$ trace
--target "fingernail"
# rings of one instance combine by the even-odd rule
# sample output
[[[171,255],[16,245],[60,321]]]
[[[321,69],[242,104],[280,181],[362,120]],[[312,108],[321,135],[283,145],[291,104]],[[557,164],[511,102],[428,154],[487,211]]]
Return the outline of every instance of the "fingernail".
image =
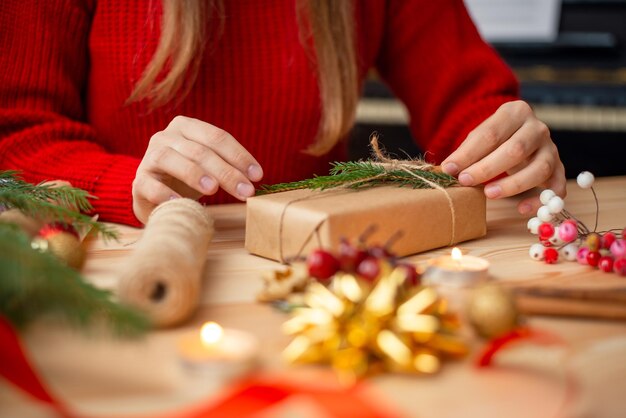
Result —
[[[489,198],[495,198],[499,197],[502,193],[502,188],[498,185],[489,185],[484,188],[485,195]]]
[[[170,195],[169,200],[173,200],[178,199],[181,197],[177,195]]]
[[[212,193],[214,189],[216,184],[214,180],[211,178],[207,176],[203,176],[200,181],[201,186],[204,191],[208,193]]]
[[[466,173],[461,173],[458,177],[459,183],[464,186],[470,186],[474,184],[474,182],[473,178],[470,174]]]
[[[442,171],[446,173],[453,176],[457,174],[458,174],[459,170],[458,165],[452,162],[450,162],[442,165]]]
[[[239,196],[243,198],[245,198],[253,196],[255,192],[255,190],[253,186],[247,183],[238,183],[236,187],[236,191]]]
[[[531,213],[533,208],[532,205],[528,204],[521,204],[518,209],[520,214],[525,215]]]
[[[260,166],[256,164],[251,164],[248,168],[247,170],[248,178],[253,181],[257,181],[261,179],[263,176],[263,172]]]

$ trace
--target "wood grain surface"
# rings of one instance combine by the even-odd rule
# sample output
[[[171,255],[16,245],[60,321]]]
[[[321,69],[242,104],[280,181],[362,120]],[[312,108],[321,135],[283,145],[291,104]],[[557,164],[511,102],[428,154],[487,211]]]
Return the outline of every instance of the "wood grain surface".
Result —
[[[487,218],[488,232],[486,237],[460,244],[462,252],[489,259],[491,279],[512,287],[520,296],[520,307],[530,315],[525,319],[530,326],[558,335],[566,345],[553,349],[535,347],[535,354],[504,355],[496,368],[481,371],[472,365],[477,351],[463,361],[446,364],[441,373],[431,377],[384,375],[371,380],[377,396],[400,411],[404,416],[425,418],[460,417],[498,417],[619,416],[625,405],[622,395],[606,400],[613,388],[622,387],[626,374],[615,375],[615,362],[604,365],[588,357],[602,347],[621,350],[619,359],[626,355],[626,313],[625,305],[626,279],[572,262],[560,262],[552,266],[529,259],[528,248],[538,239],[526,230],[526,220],[516,212],[516,198],[488,202]],[[182,327],[151,332],[142,343],[93,340],[47,324],[39,324],[24,334],[24,342],[37,366],[54,391],[77,409],[93,416],[139,415],[177,408],[214,394],[180,372],[174,346],[181,334],[198,328],[204,321],[215,320],[225,326],[249,331],[261,340],[260,366],[263,370],[286,372],[294,376],[306,369],[288,367],[282,363],[279,353],[289,340],[280,331],[281,324],[287,317],[269,306],[256,303],[255,296],[262,285],[262,271],[282,268],[278,263],[248,254],[243,248],[245,221],[245,205],[212,206],[208,210],[215,216],[217,233],[207,255],[207,266],[204,277],[201,308],[191,320]],[[91,243],[85,273],[89,280],[101,287],[115,289],[117,266],[132,250],[142,230],[119,226],[120,241],[107,243],[97,240]],[[597,179],[596,190],[600,203],[599,230],[626,226],[626,177]],[[0,416],[51,417],[48,412],[0,382]],[[595,209],[592,193],[569,182],[566,209],[593,228]],[[569,382],[573,379],[567,360],[573,358],[603,377],[586,381],[599,383],[589,389],[579,381],[579,392],[573,392]],[[431,257],[450,253],[448,247],[407,258],[421,266]],[[472,347],[479,348],[483,343],[475,340]]]

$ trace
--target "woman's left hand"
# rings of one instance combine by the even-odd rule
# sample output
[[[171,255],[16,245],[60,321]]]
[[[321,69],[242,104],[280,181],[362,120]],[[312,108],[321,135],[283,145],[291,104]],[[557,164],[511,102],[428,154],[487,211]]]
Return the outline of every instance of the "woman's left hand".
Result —
[[[464,186],[472,186],[484,183],[503,173],[507,172],[508,176],[486,183],[484,190],[486,197],[494,199],[516,195],[537,186],[552,189],[558,196],[565,197],[566,191],[566,182],[564,168],[555,145],[551,139],[549,130],[545,123],[537,119],[529,105],[522,101],[506,102],[491,116],[472,131],[458,149],[441,163],[444,172],[458,177],[459,183]],[[518,210],[521,214],[529,215],[541,205],[538,195],[522,200],[518,205]]]

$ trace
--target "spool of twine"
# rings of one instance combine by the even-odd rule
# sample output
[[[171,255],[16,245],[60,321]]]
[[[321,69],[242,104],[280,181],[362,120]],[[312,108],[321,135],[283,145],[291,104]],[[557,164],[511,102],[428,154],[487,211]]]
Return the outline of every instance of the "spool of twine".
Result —
[[[156,326],[163,327],[175,325],[189,318],[198,306],[203,273],[208,247],[213,235],[213,220],[199,203],[190,199],[175,199],[159,205],[150,216],[142,236],[136,244],[132,255],[122,269],[119,279],[118,296],[122,301],[137,307],[147,313]]]

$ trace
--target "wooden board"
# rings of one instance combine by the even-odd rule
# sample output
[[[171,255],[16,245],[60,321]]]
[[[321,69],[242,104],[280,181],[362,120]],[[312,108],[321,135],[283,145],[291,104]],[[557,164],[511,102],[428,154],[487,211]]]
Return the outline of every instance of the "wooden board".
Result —
[[[527,249],[538,240],[526,230],[527,219],[519,215],[515,208],[518,197],[488,202],[487,220],[488,232],[486,237],[458,245],[464,253],[485,258],[491,262],[490,273],[492,279],[520,291],[521,310],[533,314],[585,316],[620,319],[626,319],[624,296],[626,292],[626,278],[604,272],[575,262],[561,261],[552,265],[530,259]],[[283,268],[279,263],[248,254],[243,247],[245,231],[245,205],[235,204],[212,207],[208,209],[215,218],[217,232],[208,254],[202,302],[204,306],[253,302],[262,285],[261,276],[263,271]],[[85,273],[97,285],[112,289],[116,286],[115,265],[132,251],[132,245],[140,236],[141,230],[119,226],[120,241],[105,243],[96,240],[91,247]],[[595,188],[600,204],[598,231],[626,226],[626,178],[603,178],[596,182]],[[582,190],[572,181],[568,185],[569,196],[565,199],[567,210],[591,228],[595,221],[595,204],[591,190]],[[423,266],[430,258],[449,253],[449,247],[406,258]]]

